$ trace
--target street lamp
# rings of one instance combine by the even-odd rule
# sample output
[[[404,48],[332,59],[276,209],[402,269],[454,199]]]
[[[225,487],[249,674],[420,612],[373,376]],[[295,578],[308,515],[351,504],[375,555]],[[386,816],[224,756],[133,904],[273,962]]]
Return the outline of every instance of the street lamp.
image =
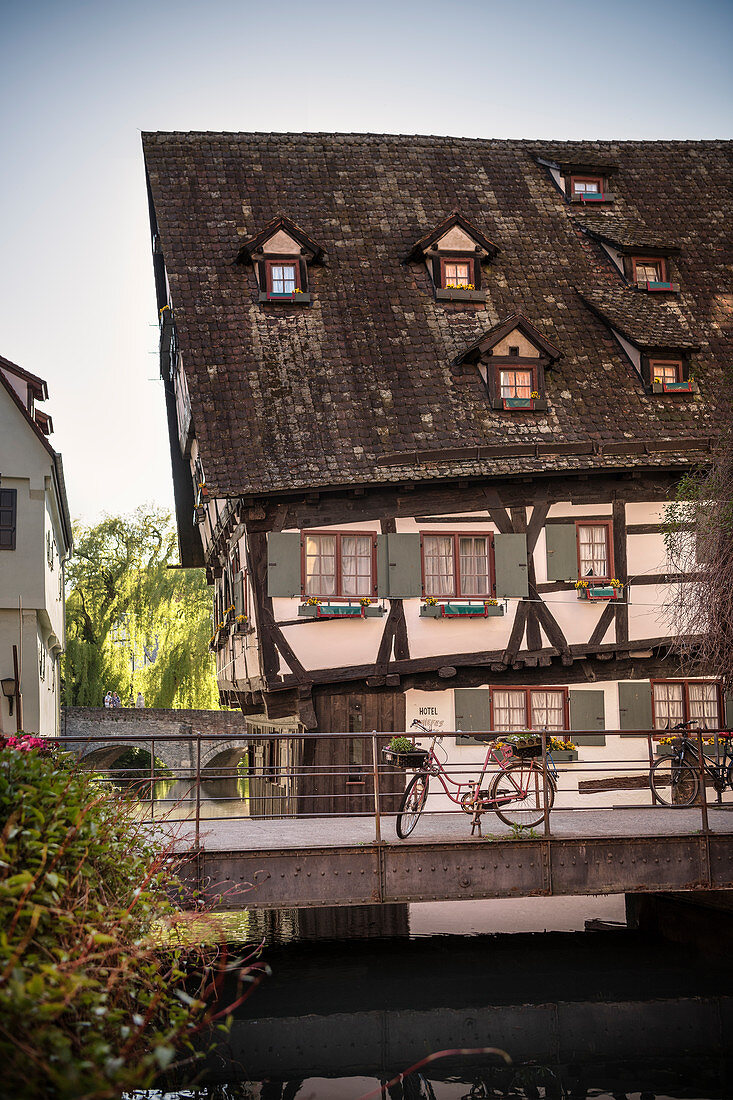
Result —
[[[13,712],[13,702],[17,693],[17,683],[15,678],[5,678],[0,681],[3,695],[9,700],[9,715],[12,716]]]

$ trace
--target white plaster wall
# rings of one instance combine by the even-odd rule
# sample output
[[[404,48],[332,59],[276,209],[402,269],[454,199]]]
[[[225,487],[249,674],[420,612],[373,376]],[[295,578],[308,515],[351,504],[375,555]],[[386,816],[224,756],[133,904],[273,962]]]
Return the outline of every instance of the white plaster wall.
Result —
[[[664,636],[671,630],[664,609],[671,597],[673,585],[654,585],[632,586],[628,612],[630,640],[641,640]]]
[[[641,377],[641,351],[623,337],[614,329],[612,329],[613,334],[632,362]]]
[[[438,240],[435,246],[438,250],[473,253],[477,243],[464,231],[457,225],[453,227]]]
[[[299,244],[282,229],[276,232],[264,245],[264,251],[268,254],[300,254],[302,250]]]
[[[627,567],[630,575],[657,574],[666,572],[668,568],[668,561],[663,536],[659,534],[632,534],[627,535]]]
[[[623,255],[614,247],[604,242],[601,242],[602,246],[620,273],[624,275]]]
[[[633,502],[626,504],[626,520],[627,524],[640,524],[645,523],[650,524],[663,522],[666,506],[665,502]]]
[[[563,631],[569,645],[586,643],[607,605],[605,601],[589,601],[578,599],[575,590],[543,593],[545,602]],[[615,640],[614,624],[612,623],[603,641],[610,642]]]
[[[420,600],[404,600],[405,616],[407,625],[411,658],[416,659],[433,656],[438,653],[448,654],[467,653],[478,651],[503,649],[508,642],[516,609],[516,601],[499,601],[501,605],[508,606],[504,616],[475,619],[434,619],[420,616]]]
[[[533,343],[528,340],[521,331],[515,329],[495,345],[493,349],[494,355],[505,356],[510,354],[509,349],[511,346],[518,347],[518,354],[523,357],[528,357],[539,358],[540,353]]]

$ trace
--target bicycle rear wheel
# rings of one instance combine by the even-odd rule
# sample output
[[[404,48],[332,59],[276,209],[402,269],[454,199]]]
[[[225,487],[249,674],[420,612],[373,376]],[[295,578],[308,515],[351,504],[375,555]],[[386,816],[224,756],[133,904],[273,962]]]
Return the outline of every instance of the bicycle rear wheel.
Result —
[[[429,777],[426,773],[418,773],[413,776],[406,788],[400,803],[396,820],[396,831],[399,838],[404,840],[413,831],[424,808],[428,793]]]
[[[650,786],[657,799],[662,805],[680,807],[692,805],[697,797],[699,786],[699,778],[694,769],[685,762],[680,762],[676,755],[660,757],[650,769],[649,780]]]
[[[498,772],[492,783],[489,796],[496,801],[502,800],[500,806],[492,807],[501,821],[513,827],[531,828],[541,823],[544,818],[543,784],[542,767],[534,758],[524,759],[518,758],[509,763],[503,770]],[[553,808],[555,795],[555,785],[548,775],[547,792],[547,804],[548,812]]]

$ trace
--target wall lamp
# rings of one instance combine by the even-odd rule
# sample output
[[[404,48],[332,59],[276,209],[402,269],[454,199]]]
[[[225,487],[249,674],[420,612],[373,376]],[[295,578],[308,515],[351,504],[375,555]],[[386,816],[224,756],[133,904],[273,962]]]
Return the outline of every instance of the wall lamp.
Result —
[[[0,681],[3,695],[9,700],[9,715],[12,716],[13,712],[13,702],[17,693],[17,683],[15,678],[5,678]]]

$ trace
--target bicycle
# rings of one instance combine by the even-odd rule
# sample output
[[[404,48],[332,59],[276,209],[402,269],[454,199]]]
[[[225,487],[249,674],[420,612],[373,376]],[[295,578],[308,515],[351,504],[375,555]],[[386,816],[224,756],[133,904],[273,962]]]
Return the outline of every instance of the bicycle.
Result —
[[[431,776],[438,779],[448,798],[472,817],[471,835],[481,836],[481,813],[492,811],[506,824],[513,828],[531,828],[544,820],[543,770],[534,747],[532,753],[515,753],[510,745],[500,742],[501,734],[489,744],[478,780],[456,781],[446,771],[436,753],[437,742],[442,741],[442,736],[426,727],[416,718],[410,726],[432,737],[430,748],[424,751],[423,760],[404,791],[397,813],[396,829],[399,839],[406,839],[414,829],[426,803]],[[553,808],[557,784],[557,769],[548,751],[547,800],[547,813]],[[486,772],[491,762],[499,766],[487,789],[482,789]]]
[[[654,798],[665,807],[684,807],[692,805],[699,795],[701,778],[697,741],[688,736],[688,730],[696,728],[692,721],[675,724],[673,729],[683,731],[673,744],[673,751],[670,755],[661,757],[650,767],[649,780]],[[725,786],[733,788],[733,748],[731,744],[731,732],[722,732],[718,735],[723,744],[722,762],[708,763],[703,759],[703,776],[709,776],[720,803]]]

